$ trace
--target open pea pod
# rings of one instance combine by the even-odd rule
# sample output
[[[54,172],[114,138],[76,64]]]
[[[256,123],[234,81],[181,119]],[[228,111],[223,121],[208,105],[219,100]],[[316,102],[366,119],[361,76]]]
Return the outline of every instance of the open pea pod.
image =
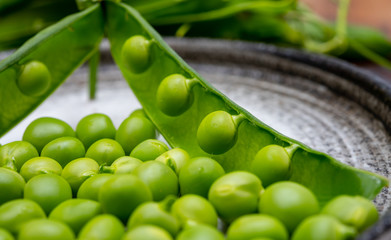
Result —
[[[10,56],[0,62],[0,137],[33,110],[61,84],[70,74],[96,51],[103,36],[104,23],[103,12],[100,5],[96,5],[86,10],[69,16],[42,31],[29,40]]]
[[[260,149],[271,144],[276,144],[284,147],[291,157],[290,180],[301,183],[312,189],[322,204],[334,196],[341,194],[361,195],[373,199],[382,188],[388,184],[387,179],[378,175],[350,167],[339,162],[328,155],[315,151],[300,143],[284,136],[267,126],[215,89],[192,69],[174,52],[136,11],[127,5],[119,3],[106,2],[106,13],[107,34],[111,45],[111,51],[116,62],[146,112],[172,147],[179,147],[185,149],[192,156],[209,156],[219,161],[222,166],[228,171],[243,169],[248,171],[255,156]]]

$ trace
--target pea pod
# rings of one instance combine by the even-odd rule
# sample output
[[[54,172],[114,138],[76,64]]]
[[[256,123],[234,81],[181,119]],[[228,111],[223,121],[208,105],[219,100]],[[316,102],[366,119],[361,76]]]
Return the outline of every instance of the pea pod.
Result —
[[[71,15],[39,33],[29,40],[13,54],[0,62],[0,135],[5,133],[40,104],[48,96],[79,66],[97,49],[103,36],[103,19],[101,5],[96,5],[84,11]],[[29,83],[37,80],[31,77],[24,76],[24,71],[36,72],[40,71],[39,75],[48,78],[44,81],[39,83],[41,87],[32,92],[27,91]],[[35,70],[28,67],[30,62],[39,62],[38,66]]]
[[[172,147],[179,147],[187,151],[190,156],[208,156],[218,161],[226,171],[241,170],[248,170],[257,152],[262,148],[271,144],[279,145],[285,148],[294,149],[290,154],[290,167],[288,175],[289,180],[301,183],[312,190],[322,204],[337,195],[341,194],[360,195],[372,200],[388,182],[386,178],[361,170],[355,169],[339,162],[326,154],[316,151],[302,144],[279,133],[266,125],[219,92],[193,70],[174,52],[136,11],[127,5],[119,3],[107,2],[106,6],[107,10],[106,19],[108,37],[111,44],[111,51],[116,62],[148,116]],[[179,86],[182,102],[176,104],[181,107],[167,112],[168,106],[164,105],[162,98],[157,99],[157,95],[164,96],[160,87],[162,83],[167,84],[166,79],[173,76],[182,81]],[[135,37],[142,38],[147,50],[136,54],[143,54],[142,59],[148,59],[141,68],[136,69],[127,67],[133,62],[125,62],[126,58],[122,57],[124,51],[132,51],[123,43]],[[166,85],[161,88],[169,89],[175,85],[167,87]],[[171,102],[168,97],[167,104]],[[170,94],[171,90],[165,93]]]

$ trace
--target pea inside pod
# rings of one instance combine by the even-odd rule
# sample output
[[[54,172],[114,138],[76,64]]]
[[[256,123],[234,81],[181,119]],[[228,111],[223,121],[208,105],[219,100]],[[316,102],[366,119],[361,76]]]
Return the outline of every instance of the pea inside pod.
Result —
[[[29,96],[36,97],[40,96],[44,94],[49,90],[51,82],[51,75],[49,70],[45,64],[39,61],[31,61],[21,66],[21,72],[17,80],[17,84],[19,88],[22,93]]]
[[[122,59],[126,65],[129,70],[134,73],[140,73],[144,71],[149,67],[151,59],[151,55],[150,50],[151,41],[147,40],[144,36],[138,35],[129,38],[124,44],[122,48]]]

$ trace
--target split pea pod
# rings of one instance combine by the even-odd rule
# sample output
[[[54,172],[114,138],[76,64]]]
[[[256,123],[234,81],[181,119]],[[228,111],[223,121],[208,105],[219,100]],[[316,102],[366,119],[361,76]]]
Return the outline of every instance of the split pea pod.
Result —
[[[387,183],[386,179],[378,175],[344,165],[326,154],[318,152],[273,130],[219,92],[199,75],[178,56],[137,12],[126,4],[107,2],[105,6],[107,11],[106,17],[107,33],[111,46],[111,50],[115,60],[146,113],[172,147],[179,147],[185,150],[192,156],[208,156],[218,161],[226,171],[241,170],[249,170],[254,159],[259,150],[271,144],[282,146],[282,152],[288,155],[290,161],[285,180],[289,180],[301,183],[312,190],[322,204],[334,196],[341,194],[360,195],[372,200]]]

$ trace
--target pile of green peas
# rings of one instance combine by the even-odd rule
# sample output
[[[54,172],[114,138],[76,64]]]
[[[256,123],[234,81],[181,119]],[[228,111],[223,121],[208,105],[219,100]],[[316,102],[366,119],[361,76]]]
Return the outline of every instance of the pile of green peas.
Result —
[[[0,239],[39,240],[53,239],[109,240],[218,240],[222,239],[235,240],[287,240],[352,239],[378,220],[378,214],[373,202],[359,196],[340,195],[321,207],[316,196],[304,186],[286,179],[289,168],[289,151],[277,145],[269,145],[259,151],[252,164],[251,171],[239,171],[226,172],[218,162],[207,156],[191,156],[182,148],[169,148],[165,142],[158,140],[158,131],[142,110],[138,108],[116,128],[108,116],[100,113],[91,114],[82,118],[74,129],[62,120],[48,117],[39,118],[30,123],[24,132],[22,140],[0,146]]]

